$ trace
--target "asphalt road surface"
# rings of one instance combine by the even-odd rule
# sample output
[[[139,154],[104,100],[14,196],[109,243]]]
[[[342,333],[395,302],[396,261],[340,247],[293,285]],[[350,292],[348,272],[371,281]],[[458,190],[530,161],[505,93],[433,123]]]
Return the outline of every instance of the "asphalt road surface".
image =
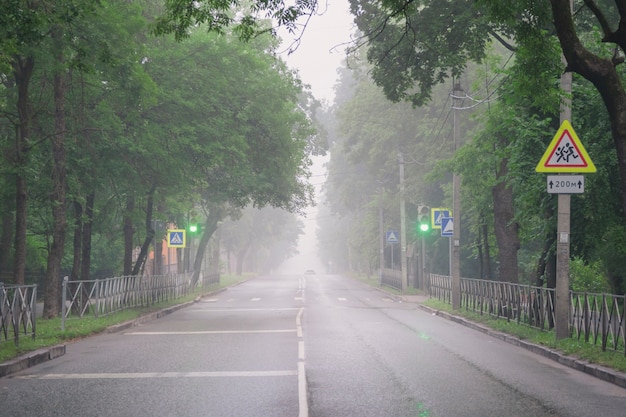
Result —
[[[626,414],[626,390],[565,367],[517,347],[420,310],[415,304],[399,302],[385,293],[345,277],[319,274],[302,276],[263,276],[238,285],[161,319],[114,334],[101,335],[68,345],[65,356],[0,379],[0,416],[119,416],[304,417],[449,417],[560,416],[564,417],[619,416]]]

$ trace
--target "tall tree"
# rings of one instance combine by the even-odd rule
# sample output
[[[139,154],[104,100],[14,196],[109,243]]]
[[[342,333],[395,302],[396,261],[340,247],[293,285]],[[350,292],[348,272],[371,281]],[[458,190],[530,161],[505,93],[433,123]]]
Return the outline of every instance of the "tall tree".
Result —
[[[577,73],[592,83],[602,97],[608,113],[620,171],[621,184],[622,214],[626,222],[626,90],[623,83],[623,74],[618,71],[617,67],[624,62],[624,54],[626,54],[626,4],[622,1],[616,1],[614,5],[609,2],[598,2],[591,0],[585,0],[583,6],[576,15],[576,20],[583,24],[588,23],[584,18],[584,14],[590,14],[596,19],[596,23],[601,30],[599,37],[594,41],[612,45],[612,48],[605,48],[599,52],[594,52],[582,42],[572,11],[569,0],[551,0],[554,24],[567,65],[566,70]]]

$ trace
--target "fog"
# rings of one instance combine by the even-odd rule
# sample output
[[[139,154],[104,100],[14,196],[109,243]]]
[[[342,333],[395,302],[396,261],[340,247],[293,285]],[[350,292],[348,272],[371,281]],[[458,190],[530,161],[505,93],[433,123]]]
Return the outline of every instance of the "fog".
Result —
[[[316,207],[309,207],[306,211],[306,215],[300,218],[304,226],[303,231],[305,232],[299,237],[297,249],[298,254],[287,260],[277,269],[276,273],[292,275],[297,274],[302,274],[307,270],[311,269],[318,273],[325,273],[326,269],[318,255],[318,249],[316,232],[317,230],[317,220],[318,208],[321,203],[321,194],[322,184],[325,178],[325,164],[329,157],[312,157],[313,165],[311,168],[312,176],[310,182],[314,186]]]

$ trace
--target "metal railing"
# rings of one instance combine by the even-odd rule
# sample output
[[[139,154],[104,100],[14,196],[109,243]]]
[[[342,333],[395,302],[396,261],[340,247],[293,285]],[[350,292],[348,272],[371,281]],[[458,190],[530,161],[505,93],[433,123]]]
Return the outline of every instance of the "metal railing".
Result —
[[[554,289],[504,282],[461,278],[461,307],[466,309],[534,327],[544,330],[553,328],[555,320],[555,310],[554,306],[555,294]],[[626,353],[626,321],[625,317],[626,297],[621,295],[580,293],[570,291],[569,331],[571,337],[593,344],[600,344],[603,350],[609,349]],[[430,274],[431,297],[451,304],[451,277],[439,275]]]
[[[402,274],[400,270],[398,270],[383,268],[381,271],[381,280],[380,284],[386,286],[402,291]]]
[[[623,350],[626,356],[626,322],[625,318],[626,302],[626,297],[623,295],[578,293],[571,292],[570,330],[573,337],[594,344],[601,344],[603,350],[609,349],[614,350]]]
[[[136,307],[142,307],[161,302],[172,300],[187,295],[191,289],[191,274],[168,274],[170,275],[147,276],[148,275],[125,276],[95,280],[75,281],[69,281],[66,276],[63,282],[62,318],[92,315],[96,317],[113,313],[126,309]]]
[[[20,335],[35,337],[36,325],[36,311],[37,285],[5,285],[0,282],[0,342],[13,340],[17,346],[19,342]]]

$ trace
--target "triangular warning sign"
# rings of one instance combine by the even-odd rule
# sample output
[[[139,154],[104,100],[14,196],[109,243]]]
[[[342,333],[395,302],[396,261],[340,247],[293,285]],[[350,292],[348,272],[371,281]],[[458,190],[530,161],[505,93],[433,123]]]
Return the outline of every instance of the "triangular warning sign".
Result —
[[[579,173],[591,173],[596,172],[596,168],[568,120],[564,120],[556,134],[536,167],[536,172],[545,172],[568,173],[578,172]]]

